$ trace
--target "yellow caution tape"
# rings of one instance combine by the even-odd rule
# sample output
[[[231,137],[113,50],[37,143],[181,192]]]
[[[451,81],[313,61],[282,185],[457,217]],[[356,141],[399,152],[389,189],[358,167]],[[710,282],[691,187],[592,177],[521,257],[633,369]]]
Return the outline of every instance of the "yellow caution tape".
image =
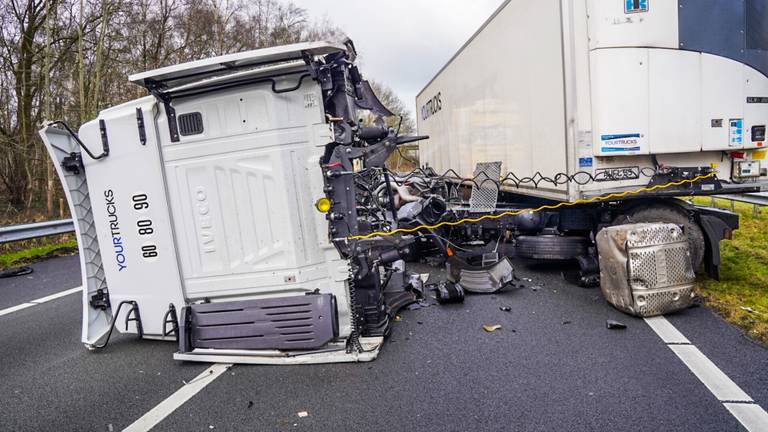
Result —
[[[606,201],[672,187],[695,183],[716,176],[716,171],[708,174],[699,176],[689,180],[682,180],[661,185],[658,185],[599,196],[587,199],[579,200],[571,202],[563,202],[553,205],[544,205],[537,208],[525,209],[509,211],[494,215],[486,215],[475,218],[467,218],[456,221],[446,221],[431,225],[422,225],[410,228],[400,228],[387,232],[373,232],[369,234],[346,237],[346,240],[362,240],[369,239],[373,237],[386,237],[401,233],[412,233],[424,229],[436,229],[445,226],[455,226],[467,223],[476,223],[485,220],[492,220],[499,219],[503,217],[514,216],[526,213],[532,213],[547,210],[552,210],[560,208]]]

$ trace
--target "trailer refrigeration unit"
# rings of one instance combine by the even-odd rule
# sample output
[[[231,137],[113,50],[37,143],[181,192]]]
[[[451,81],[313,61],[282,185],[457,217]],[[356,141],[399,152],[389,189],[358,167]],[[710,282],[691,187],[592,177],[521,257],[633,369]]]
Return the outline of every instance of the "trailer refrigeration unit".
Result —
[[[704,263],[710,275],[718,276],[719,241],[739,226],[736,215],[698,208],[673,197],[765,191],[768,173],[766,131],[768,120],[768,0],[507,0],[417,95],[418,132],[431,137],[420,144],[420,161],[432,174],[459,181],[487,175],[502,190],[497,210],[593,199],[592,203],[483,222],[482,234],[491,237],[501,229],[513,237],[517,256],[547,259],[569,259],[588,255],[596,234],[604,226],[630,222],[668,222],[683,226],[689,240],[694,267]],[[494,162],[502,164],[500,179],[475,166]],[[481,231],[478,227],[453,234],[476,240]],[[594,198],[614,194],[596,204]],[[646,187],[640,193],[619,194]]]
[[[377,99],[355,65],[355,48],[349,40],[345,45],[313,42],[239,53],[173,66],[131,76],[130,81],[146,88],[151,95],[105,110],[75,133],[63,122],[53,122],[40,132],[60,175],[74,218],[82,264],[83,286],[83,342],[91,349],[105,346],[114,328],[145,338],[179,340],[178,360],[255,363],[299,363],[370,360],[376,357],[395,310],[413,300],[420,281],[406,272],[399,255],[408,251],[408,239],[349,242],[346,237],[374,229],[388,229],[386,213],[367,193],[381,184],[384,161],[397,145],[415,140],[384,127],[382,118],[393,115]],[[360,110],[370,111],[377,120],[368,127],[358,124]]]

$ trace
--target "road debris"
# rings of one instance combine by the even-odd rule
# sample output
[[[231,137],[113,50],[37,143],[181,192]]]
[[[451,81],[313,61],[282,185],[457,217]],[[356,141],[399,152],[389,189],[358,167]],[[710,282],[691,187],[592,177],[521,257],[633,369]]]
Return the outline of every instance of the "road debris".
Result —
[[[248,401],[247,408],[247,409],[251,409],[254,405],[254,402],[252,401]]]
[[[27,266],[21,266],[23,267],[10,268],[0,272],[0,278],[7,278],[21,276],[30,274],[34,271],[31,267]]]
[[[752,314],[756,313],[756,312],[753,308],[749,307],[741,306],[740,309],[749,313],[753,313]]]
[[[298,417],[302,418],[310,416],[308,415],[310,414],[306,411],[301,411],[297,413]]]
[[[395,315],[394,317],[394,321],[397,322],[398,322],[402,321],[402,317],[399,315]]]
[[[563,320],[562,323],[562,325],[567,325],[572,324],[572,321],[568,320]]]
[[[442,281],[438,283],[430,285],[429,288],[435,291],[435,297],[439,304],[458,303],[462,303],[464,300],[464,288],[459,284],[455,284],[449,281]]]
[[[498,324],[494,325],[490,325],[486,324],[487,325],[483,325],[483,329],[487,332],[491,333],[501,329],[503,327],[502,326]]]
[[[499,309],[504,312],[511,312],[512,308],[508,306],[500,306]]]
[[[461,269],[459,272],[459,282],[466,291],[477,293],[491,293],[499,291],[513,280],[514,273],[514,269],[508,258],[504,258],[491,266],[487,266],[476,270],[468,269]]]
[[[606,323],[606,327],[609,329],[626,329],[627,327],[625,324],[618,321],[612,320],[607,320]]]
[[[432,305],[432,304],[426,301],[422,301],[414,303],[413,303],[407,306],[407,310],[417,310],[421,309],[426,308]]]

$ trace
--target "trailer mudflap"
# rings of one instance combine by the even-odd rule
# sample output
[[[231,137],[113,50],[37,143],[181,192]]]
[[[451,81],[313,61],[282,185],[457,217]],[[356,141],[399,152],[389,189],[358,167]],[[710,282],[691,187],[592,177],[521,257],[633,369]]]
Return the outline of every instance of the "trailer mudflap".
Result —
[[[704,260],[706,273],[713,279],[720,280],[720,252],[719,245],[721,240],[726,239],[730,239],[732,232],[739,228],[739,215],[728,211],[703,207],[697,207],[699,216],[699,221],[705,235],[705,258]]]
[[[200,349],[225,350],[310,350],[322,348],[338,336],[338,317],[335,297],[330,294],[309,294],[302,296],[296,296],[225,302],[196,304],[183,308],[181,331],[179,341],[181,353],[185,353]]]

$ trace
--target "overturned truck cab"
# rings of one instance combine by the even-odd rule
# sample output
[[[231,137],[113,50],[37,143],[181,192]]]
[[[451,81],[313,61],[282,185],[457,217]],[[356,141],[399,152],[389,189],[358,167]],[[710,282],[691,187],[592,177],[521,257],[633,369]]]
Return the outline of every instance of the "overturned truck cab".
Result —
[[[356,67],[354,45],[349,41],[342,45],[317,41],[233,54],[154,70],[129,77],[132,82],[146,88],[151,95],[105,110],[75,133],[64,122],[52,122],[39,132],[55,164],[76,223],[84,290],[82,340],[90,350],[105,347],[114,329],[146,338],[178,341],[177,360],[280,364],[370,360],[375,359],[396,309],[414,300],[418,281],[406,273],[400,256],[408,252],[409,238],[350,241],[346,238],[375,229],[388,229],[393,219],[382,205],[360,205],[377,197],[365,195],[383,179],[384,160],[398,145],[418,138],[401,136],[384,126],[383,117],[392,115],[377,98]],[[377,121],[366,128],[358,121],[360,110],[369,110]]]

